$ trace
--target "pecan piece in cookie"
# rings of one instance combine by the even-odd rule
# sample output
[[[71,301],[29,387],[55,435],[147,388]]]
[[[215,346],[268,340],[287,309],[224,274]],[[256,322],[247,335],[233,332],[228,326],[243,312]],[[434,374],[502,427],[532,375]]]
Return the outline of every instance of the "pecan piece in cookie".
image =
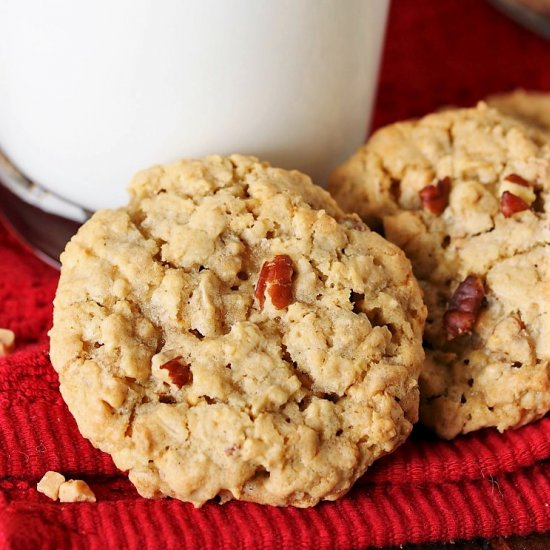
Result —
[[[480,278],[476,275],[469,275],[464,281],[460,283],[451,298],[444,316],[444,324],[449,340],[461,335],[470,332],[475,324],[485,294],[483,284]]]
[[[501,211],[506,218],[512,217],[515,213],[528,210],[536,199],[536,195],[531,183],[517,174],[513,173],[505,177],[503,182],[500,187],[500,207]]]
[[[512,183],[526,187],[530,187],[531,185],[529,182],[517,174],[512,173],[505,177],[504,179]]]
[[[430,185],[425,187],[419,191],[420,200],[423,208],[433,214],[437,216],[441,215],[447,206],[451,187],[451,181],[449,177],[446,177],[439,181],[438,181],[436,185]]]
[[[501,196],[500,203],[501,212],[503,213],[504,217],[508,218],[512,216],[516,213],[527,210],[531,207],[521,198],[508,191],[504,191]]]
[[[189,364],[182,363],[180,355],[175,358],[160,366],[161,369],[166,369],[173,384],[180,388],[192,382],[193,378],[192,372]]]
[[[265,292],[267,291],[275,308],[278,309],[285,309],[292,301],[292,278],[294,270],[292,261],[288,255],[276,255],[273,260],[264,262],[261,269],[255,291],[255,295],[259,302],[261,310],[265,302]]]

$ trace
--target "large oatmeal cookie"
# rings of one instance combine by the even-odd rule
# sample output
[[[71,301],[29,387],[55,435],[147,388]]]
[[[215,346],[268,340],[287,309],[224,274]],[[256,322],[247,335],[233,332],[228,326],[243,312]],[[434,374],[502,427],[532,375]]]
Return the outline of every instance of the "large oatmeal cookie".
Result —
[[[420,420],[445,438],[492,425],[501,430],[519,426],[543,416],[550,408],[550,171],[550,144],[545,135],[481,104],[477,108],[453,110],[429,115],[422,119],[395,124],[379,130],[363,148],[333,174],[330,189],[343,208],[356,211],[364,218],[384,228],[386,237],[405,251],[423,288],[429,312],[425,335],[426,363],[420,378],[421,399]]]
[[[300,173],[280,170],[246,156],[180,162],[140,172],[131,183],[129,207],[96,213],[73,238],[62,257],[62,273],[55,302],[54,325],[51,334],[51,359],[59,374],[62,393],[84,436],[110,455],[145,497],[168,495],[199,505],[217,496],[223,501],[234,498],[278,505],[308,506],[343,495],[374,460],[391,451],[407,437],[418,414],[418,374],[424,357],[420,341],[426,311],[408,261],[399,249],[365,227],[356,216],[344,215],[329,195]]]

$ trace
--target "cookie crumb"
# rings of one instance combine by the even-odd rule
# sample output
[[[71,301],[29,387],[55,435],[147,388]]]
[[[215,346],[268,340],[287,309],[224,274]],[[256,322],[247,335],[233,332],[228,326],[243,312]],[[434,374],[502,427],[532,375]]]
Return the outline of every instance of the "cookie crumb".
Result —
[[[15,334],[12,330],[0,328],[0,356],[6,356],[13,352],[15,345]]]
[[[59,488],[59,498],[60,502],[96,502],[96,498],[95,495],[86,482],[79,480],[70,480],[61,484]]]
[[[37,488],[38,492],[42,493],[52,500],[58,500],[60,486],[65,482],[65,477],[61,474],[57,472],[53,471],[47,471],[38,483]]]

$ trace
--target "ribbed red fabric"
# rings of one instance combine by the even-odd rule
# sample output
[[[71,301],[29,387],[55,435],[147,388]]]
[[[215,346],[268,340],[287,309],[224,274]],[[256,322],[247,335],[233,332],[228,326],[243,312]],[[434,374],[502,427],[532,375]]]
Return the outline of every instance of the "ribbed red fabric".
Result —
[[[14,330],[19,340],[16,353],[0,360],[0,549],[52,548],[129,549],[139,548],[340,549],[527,533],[550,530],[550,417],[518,430],[501,434],[489,429],[445,443],[418,429],[403,447],[374,465],[347,496],[334,503],[324,503],[310,510],[284,509],[234,502],[224,505],[208,504],[199,510],[175,500],[148,501],[139,497],[123,473],[118,472],[109,457],[93,448],[80,434],[59,393],[57,377],[49,362],[46,332],[51,322],[51,302],[59,275],[26,252],[0,224],[0,326]],[[481,0],[396,0],[392,6],[374,126],[421,114],[445,104],[470,104],[490,93],[519,86],[550,90],[550,44],[514,25]],[[60,471],[67,477],[87,479],[98,497],[98,503],[54,504],[36,491],[36,482],[49,469]]]

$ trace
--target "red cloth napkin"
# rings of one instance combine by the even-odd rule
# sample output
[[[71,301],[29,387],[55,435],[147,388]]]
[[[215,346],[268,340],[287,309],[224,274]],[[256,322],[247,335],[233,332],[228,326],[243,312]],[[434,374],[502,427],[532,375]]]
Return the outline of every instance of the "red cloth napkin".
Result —
[[[341,549],[528,533],[550,529],[550,417],[516,431],[501,434],[489,429],[448,442],[440,441],[416,429],[411,439],[392,455],[377,462],[346,497],[335,503],[323,503],[312,509],[285,509],[235,502],[224,505],[208,504],[199,510],[175,500],[146,500],[139,497],[125,476],[116,469],[110,459],[83,439],[59,394],[57,377],[49,362],[47,333],[51,320],[51,304],[59,274],[27,253],[0,223],[0,327],[11,328],[19,338],[16,353],[0,360],[0,548],[18,549],[39,548],[138,548]],[[489,93],[520,86],[550,90],[550,44],[514,25],[480,0],[400,0],[393,2],[374,126],[402,118],[419,115],[445,104],[469,104]],[[98,503],[56,504],[36,491],[36,482],[48,469],[60,471],[68,478],[86,479],[96,494]]]

